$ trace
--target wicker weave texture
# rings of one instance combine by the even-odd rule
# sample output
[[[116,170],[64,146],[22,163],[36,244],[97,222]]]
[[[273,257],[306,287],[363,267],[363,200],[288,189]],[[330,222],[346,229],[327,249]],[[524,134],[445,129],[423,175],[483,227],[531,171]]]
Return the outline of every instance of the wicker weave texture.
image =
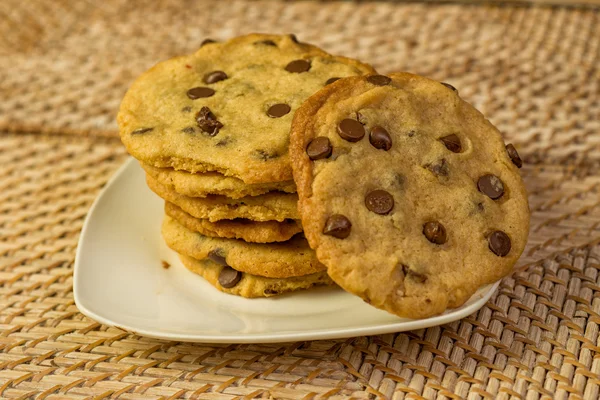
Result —
[[[195,50],[204,38],[224,39],[246,32],[296,32],[300,39],[315,43],[332,52],[360,58],[382,71],[409,71],[452,83],[464,97],[489,117],[529,161],[560,160],[564,162],[600,161],[600,138],[593,133],[600,131],[600,16],[597,10],[421,4],[328,2],[162,1],[129,2],[125,0],[90,2],[53,1],[33,0],[4,0],[0,5],[0,79],[4,96],[0,106],[0,129],[15,131],[76,132],[112,135],[116,132],[115,115],[124,92],[135,77],[158,61]]]
[[[594,399],[599,394],[600,375],[600,247],[589,243],[600,236],[600,176],[582,175],[575,168],[543,165],[527,166],[523,172],[530,190],[533,215],[531,239],[522,263],[534,263],[502,283],[500,290],[481,311],[463,320],[444,326],[406,333],[354,339],[260,345],[214,345],[167,342],[140,337],[95,323],[78,313],[72,297],[72,268],[77,241],[84,217],[98,191],[126,157],[118,140],[5,134],[0,138],[0,160],[6,167],[0,173],[0,398],[26,398],[33,394],[47,394],[49,399],[103,396],[124,399],[269,397],[298,399],[334,395],[339,397],[454,398],[537,398],[554,394]]]
[[[0,322],[0,398],[73,399],[96,398],[135,399],[331,398],[460,399],[597,399],[600,395],[600,117],[600,13],[594,10],[389,3],[190,1],[131,2],[121,1],[88,2],[0,1],[0,140]],[[126,156],[115,134],[114,117],[120,98],[133,78],[158,60],[194,50],[205,36],[224,39],[248,31],[297,32],[301,38],[330,50],[374,63],[381,71],[408,70],[445,80],[459,87],[461,96],[477,105],[519,148],[527,162],[522,171],[530,196],[532,219],[530,239],[517,273],[503,281],[499,290],[479,312],[448,325],[404,333],[338,340],[273,344],[216,345],[169,342],[140,337],[90,321],[78,312],[72,297],[72,266],[81,226],[92,201]],[[28,134],[23,132],[53,132],[61,135]]]

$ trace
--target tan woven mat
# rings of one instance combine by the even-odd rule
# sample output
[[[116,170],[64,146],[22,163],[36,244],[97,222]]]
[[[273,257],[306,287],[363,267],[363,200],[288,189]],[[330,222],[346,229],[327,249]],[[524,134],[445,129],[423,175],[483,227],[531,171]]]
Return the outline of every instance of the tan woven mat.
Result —
[[[85,398],[148,399],[189,398],[225,399],[263,397],[299,399],[340,398],[598,399],[600,392],[600,103],[600,13],[592,9],[380,3],[195,1],[181,2],[83,1],[4,0],[0,2],[0,307],[0,398],[72,399]],[[72,297],[72,267],[80,228],[93,199],[126,156],[115,134],[114,116],[126,87],[135,76],[159,60],[195,49],[205,36],[223,39],[248,31],[296,32],[302,40],[314,42],[333,52],[359,57],[383,71],[408,70],[453,83],[464,97],[483,111],[518,147],[528,164],[522,170],[530,195],[532,226],[529,244],[514,276],[504,279],[499,290],[478,313],[448,325],[404,333],[350,339],[274,344],[218,345],[177,343],[143,338],[90,321],[77,311]]]

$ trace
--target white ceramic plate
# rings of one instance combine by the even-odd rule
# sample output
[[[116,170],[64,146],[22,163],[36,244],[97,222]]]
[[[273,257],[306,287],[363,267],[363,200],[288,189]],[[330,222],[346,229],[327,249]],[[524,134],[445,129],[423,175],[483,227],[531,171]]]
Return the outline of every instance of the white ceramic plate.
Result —
[[[108,183],[94,203],[83,226],[75,261],[74,292],[75,302],[82,313],[96,321],[147,336],[171,340],[232,343],[273,342],[338,338],[413,330],[446,323],[465,317],[482,307],[497,287],[498,283],[482,288],[463,306],[436,317],[419,320],[402,319],[367,305],[362,300],[339,289],[323,288],[266,299],[247,299],[219,292],[200,277],[188,271],[180,262],[176,254],[167,248],[160,237],[160,227],[163,216],[163,202],[146,187],[144,173],[135,160],[129,159]],[[166,269],[161,265],[164,259],[172,266]]]

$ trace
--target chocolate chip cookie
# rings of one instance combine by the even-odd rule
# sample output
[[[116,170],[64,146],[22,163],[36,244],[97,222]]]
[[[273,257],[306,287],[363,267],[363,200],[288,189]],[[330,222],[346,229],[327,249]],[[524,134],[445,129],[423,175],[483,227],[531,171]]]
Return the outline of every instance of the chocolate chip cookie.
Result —
[[[266,243],[287,241],[302,230],[298,221],[290,220],[286,220],[282,222],[274,221],[254,221],[243,219],[222,220],[211,222],[206,219],[195,218],[172,203],[165,202],[165,214],[169,216],[190,230],[197,232],[205,236],[238,239],[254,243]]]
[[[287,278],[269,278],[238,271],[228,266],[224,266],[208,259],[200,260],[184,255],[180,255],[181,262],[191,271],[203,277],[212,285],[219,290],[223,292],[249,298],[266,297],[270,297],[285,293],[308,289],[317,286],[334,285],[333,281],[328,276],[326,272],[322,271],[306,275]]]
[[[297,236],[286,242],[260,244],[256,243],[250,243],[240,240],[211,237],[205,236],[190,230],[169,217],[165,217],[162,228],[162,235],[167,245],[176,252],[199,259],[208,258],[223,265],[227,265],[239,271],[271,278],[284,278],[305,275],[325,270],[325,266],[318,261],[314,252],[302,236]]]
[[[236,199],[248,196],[256,196],[267,193],[271,191],[278,191],[295,194],[296,190],[294,181],[289,181],[260,184],[246,184],[239,179],[232,177],[227,177],[217,172],[195,173],[194,174],[184,171],[179,171],[169,168],[158,168],[145,164],[141,163],[141,165],[148,175],[171,190],[183,195],[191,197],[205,197],[210,194],[226,196],[233,199]]]
[[[299,216],[297,208],[297,195],[280,192],[271,192],[258,196],[233,199],[218,195],[209,195],[205,197],[188,197],[171,190],[147,175],[147,183],[150,189],[163,199],[176,205],[195,218],[206,219],[212,223],[220,220],[242,218],[254,221],[277,221],[282,222],[287,219],[298,220]]]
[[[139,77],[132,85],[123,99],[117,119],[122,141],[131,155],[150,166],[197,172],[214,171],[237,178],[248,184],[291,181],[292,177],[288,154],[289,130],[293,114],[303,101],[335,78],[374,72],[370,66],[348,58],[333,56],[311,45],[299,42],[292,36],[251,34],[220,43],[210,43],[203,46],[193,54],[175,58],[158,64]]]
[[[410,73],[347,78],[337,81],[313,96],[296,112],[292,126],[290,152],[299,199],[299,205],[304,232],[319,261],[325,264],[332,279],[346,290],[359,296],[374,306],[404,317],[423,318],[463,304],[481,286],[495,281],[510,273],[526,244],[529,224],[529,212],[526,192],[518,170],[522,162],[515,148],[505,144],[499,131],[451,87]]]

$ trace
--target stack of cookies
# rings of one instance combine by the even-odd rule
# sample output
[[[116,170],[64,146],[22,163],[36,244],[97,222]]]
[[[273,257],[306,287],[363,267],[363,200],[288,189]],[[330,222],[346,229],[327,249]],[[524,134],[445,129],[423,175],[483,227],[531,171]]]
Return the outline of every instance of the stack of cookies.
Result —
[[[246,297],[269,296],[319,285],[336,284],[376,307],[404,317],[423,318],[463,304],[481,287],[508,275],[525,247],[529,224],[528,198],[518,170],[522,163],[514,146],[504,143],[501,134],[450,85],[407,73],[379,75],[369,66],[358,61],[330,55],[291,36],[259,35],[253,34],[222,43],[206,41],[195,54],[169,60],[150,69],[133,84],[122,103],[118,119],[123,143],[146,171],[148,186],[165,201],[165,218],[162,233],[167,244],[180,254],[184,265],[222,291]]]
[[[318,261],[303,235],[297,206],[298,200],[288,155],[289,133],[294,112],[309,96],[340,78],[373,73],[370,66],[351,59],[333,56],[311,45],[301,43],[292,35],[281,36],[252,34],[221,43],[206,40],[196,53],[159,63],[136,80],[123,100],[118,118],[122,140],[131,155],[138,159],[147,174],[147,185],[165,201],[165,219],[161,233],[169,247],[176,251],[187,268],[203,277],[221,291],[246,297],[269,296],[319,285],[332,285],[324,265]]]

